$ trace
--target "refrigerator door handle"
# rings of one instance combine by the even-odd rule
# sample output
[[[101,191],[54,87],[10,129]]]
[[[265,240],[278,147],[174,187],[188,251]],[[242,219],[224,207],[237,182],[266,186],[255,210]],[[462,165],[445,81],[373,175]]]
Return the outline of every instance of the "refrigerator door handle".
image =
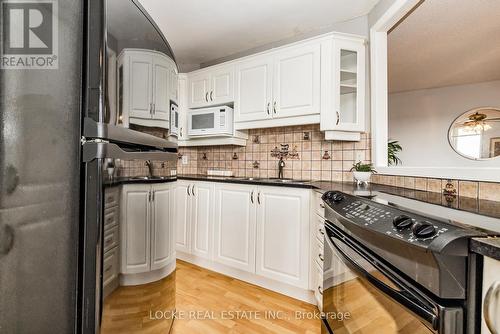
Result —
[[[177,153],[173,152],[157,151],[126,151],[121,148],[117,144],[104,142],[86,142],[83,146],[83,162],[89,162],[96,159],[110,158],[126,160],[150,160],[173,161],[177,161]]]

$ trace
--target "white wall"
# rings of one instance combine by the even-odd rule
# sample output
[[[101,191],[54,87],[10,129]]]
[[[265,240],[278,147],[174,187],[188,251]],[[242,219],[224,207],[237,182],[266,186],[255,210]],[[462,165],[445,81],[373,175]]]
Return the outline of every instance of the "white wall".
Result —
[[[500,158],[487,161],[475,161],[464,158],[457,154],[448,143],[448,130],[452,122],[461,114],[471,109],[484,106],[500,107],[500,81],[481,83],[412,91],[389,94],[389,138],[400,142],[403,148],[399,156],[403,161],[403,166],[410,167],[500,167]]]

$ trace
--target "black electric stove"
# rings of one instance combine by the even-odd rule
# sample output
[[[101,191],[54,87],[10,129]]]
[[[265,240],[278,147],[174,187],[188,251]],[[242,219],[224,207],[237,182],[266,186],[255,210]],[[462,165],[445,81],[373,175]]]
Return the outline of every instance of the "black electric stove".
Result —
[[[361,329],[361,320],[368,312],[361,313],[359,307],[352,307],[351,298],[357,294],[367,300],[362,303],[368,305],[373,304],[368,314],[380,314],[380,322],[384,333],[428,332],[441,333],[475,333],[478,321],[475,312],[478,266],[476,257],[468,252],[470,238],[488,235],[484,228],[471,228],[467,225],[474,224],[471,217],[455,216],[455,210],[442,208],[436,210],[435,206],[382,193],[372,193],[369,199],[334,191],[324,193],[326,223],[323,301],[325,312],[349,312],[355,316],[349,320],[324,319],[331,330],[350,333]]]

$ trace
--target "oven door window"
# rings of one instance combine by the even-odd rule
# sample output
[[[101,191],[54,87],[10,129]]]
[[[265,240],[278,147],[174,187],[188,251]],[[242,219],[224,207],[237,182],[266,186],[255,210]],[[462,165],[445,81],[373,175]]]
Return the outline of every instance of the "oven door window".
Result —
[[[325,247],[324,288],[323,302],[327,321],[334,333],[382,333],[386,334],[399,333],[417,334],[422,333],[434,333],[432,323],[427,323],[403,306],[393,298],[382,290],[391,291],[396,294],[407,295],[406,291],[374,266],[362,256],[339,239],[327,237]],[[431,305],[420,305],[424,308],[432,309]]]

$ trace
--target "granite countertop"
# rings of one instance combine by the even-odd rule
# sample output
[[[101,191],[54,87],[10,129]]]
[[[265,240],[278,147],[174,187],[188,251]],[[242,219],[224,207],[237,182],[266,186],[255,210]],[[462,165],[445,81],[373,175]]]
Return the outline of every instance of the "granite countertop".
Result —
[[[493,258],[500,261],[500,238],[472,238],[470,246],[470,250],[481,255]]]
[[[172,182],[177,180],[176,176],[169,177],[165,176],[160,176],[156,177],[116,177],[112,179],[106,178],[103,182],[104,186],[109,187],[118,185],[122,184],[139,183],[161,183]]]

